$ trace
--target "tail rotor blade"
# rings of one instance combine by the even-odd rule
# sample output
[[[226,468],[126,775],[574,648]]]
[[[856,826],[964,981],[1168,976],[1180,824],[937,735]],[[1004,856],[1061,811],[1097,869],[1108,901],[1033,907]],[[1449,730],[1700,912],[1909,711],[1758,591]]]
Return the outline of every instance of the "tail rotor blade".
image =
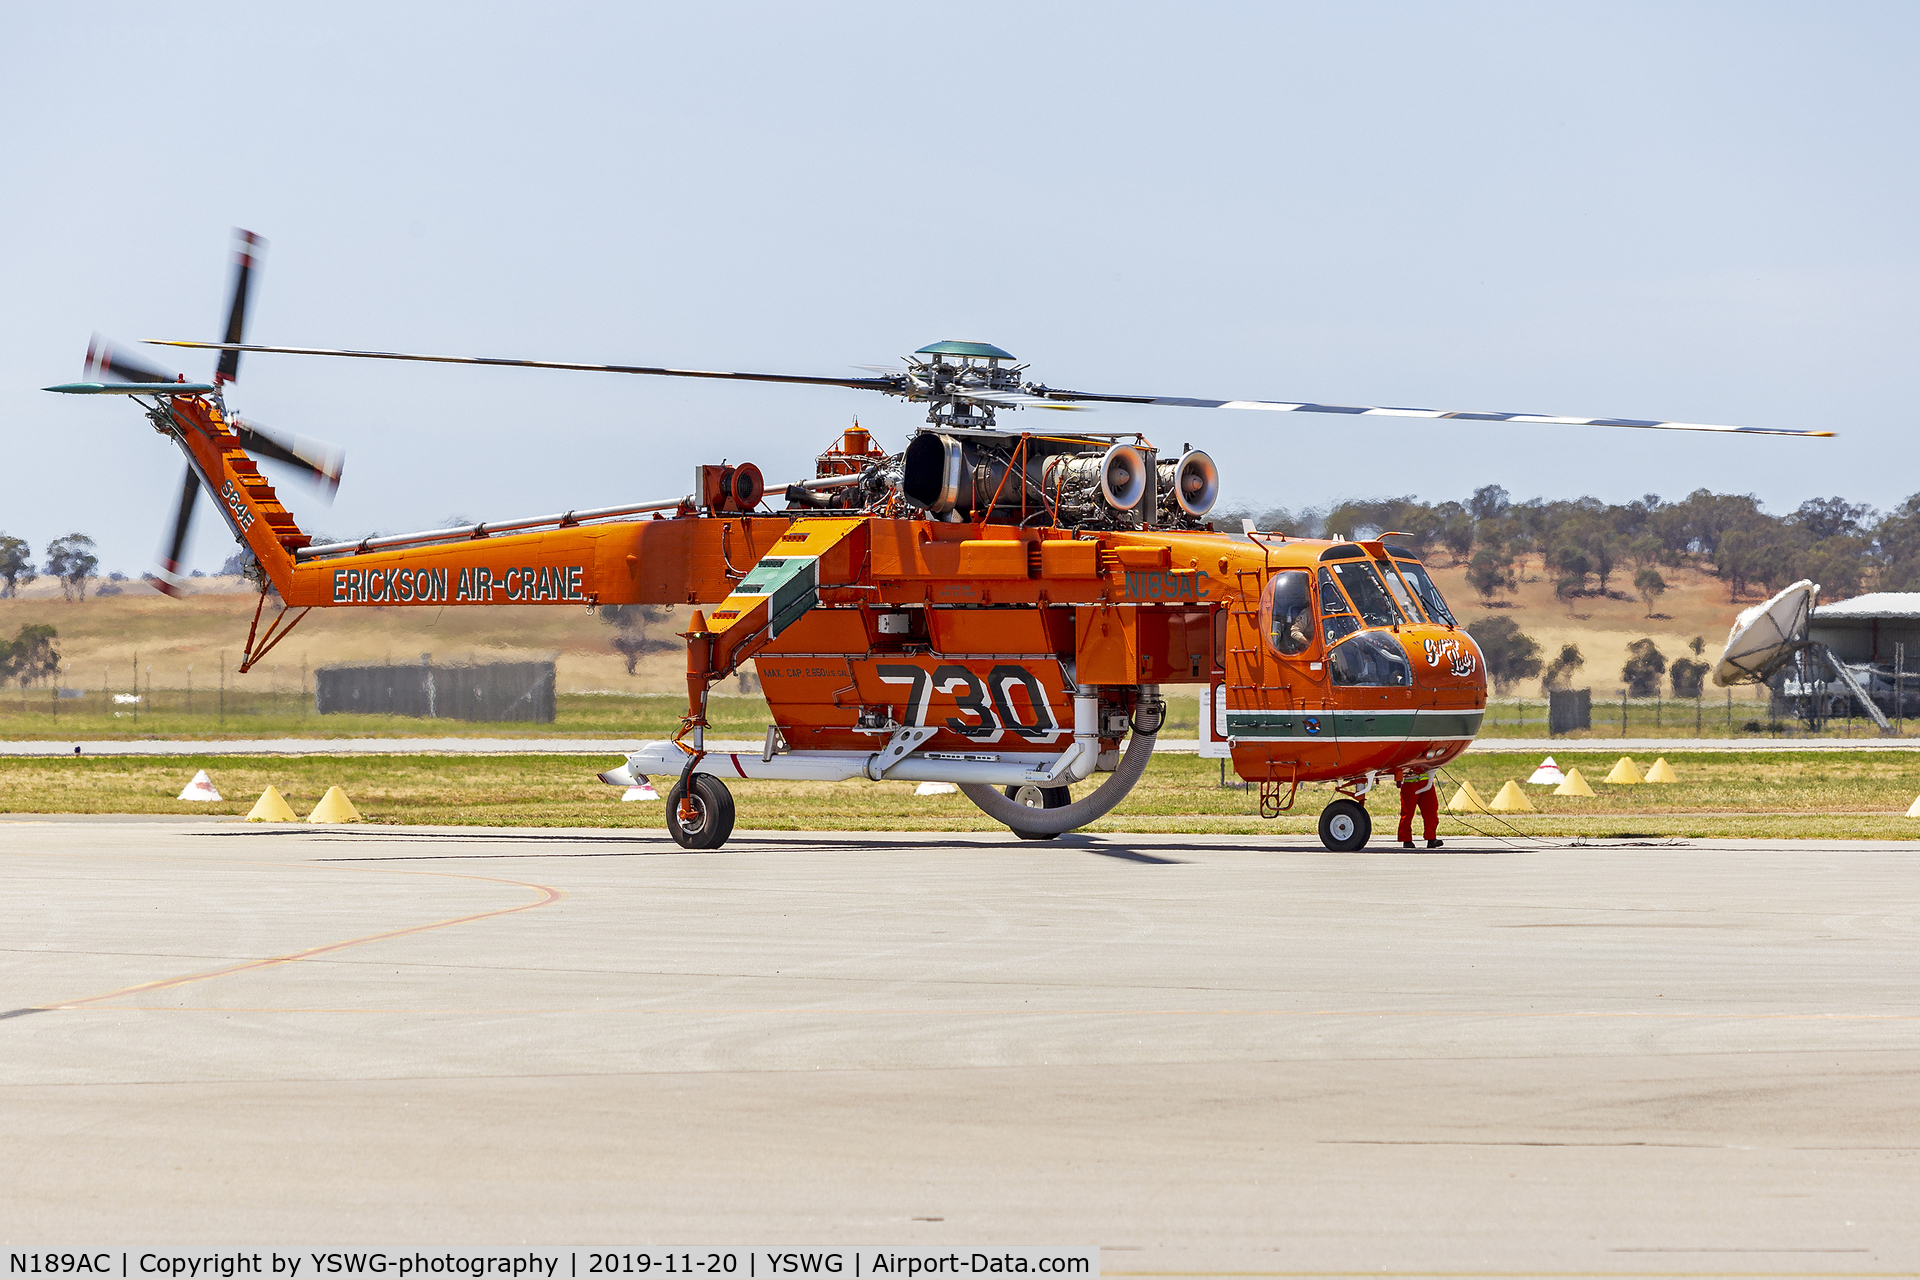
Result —
[[[90,340],[86,358],[84,376],[87,381],[173,383],[179,381],[179,375],[153,364],[118,346],[102,335],[95,333]]]
[[[234,417],[228,424],[248,453],[289,464],[305,472],[322,487],[326,500],[330,502],[337,491],[344,464],[344,452],[337,447],[309,438],[273,430],[254,422]]]
[[[245,316],[251,290],[253,269],[267,247],[264,238],[244,229],[234,228],[234,269],[229,312],[224,341],[228,344],[240,344],[244,341]],[[239,359],[238,349],[222,350],[214,378],[215,385],[221,385],[236,381]]]
[[[161,572],[156,583],[157,589],[175,598],[185,595],[181,585],[183,580],[182,563],[200,484],[194,469],[190,465],[184,472],[170,540],[160,559]]]

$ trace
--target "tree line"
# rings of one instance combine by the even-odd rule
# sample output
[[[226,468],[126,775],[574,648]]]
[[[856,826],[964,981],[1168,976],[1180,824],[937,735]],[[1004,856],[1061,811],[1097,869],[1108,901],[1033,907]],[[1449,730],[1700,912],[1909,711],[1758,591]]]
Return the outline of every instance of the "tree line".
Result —
[[[1725,582],[1731,600],[1774,591],[1804,577],[1820,583],[1825,598],[1846,598],[1868,590],[1920,590],[1920,493],[1885,514],[1839,497],[1809,499],[1787,514],[1770,514],[1755,495],[1717,494],[1702,488],[1675,502],[1653,495],[1613,505],[1594,498],[1513,501],[1504,487],[1487,484],[1463,501],[1424,502],[1412,497],[1343,501],[1328,509],[1226,510],[1214,515],[1216,527],[1235,529],[1247,517],[1263,530],[1302,536],[1366,537],[1388,530],[1400,532],[1424,556],[1441,550],[1466,568],[1471,587],[1486,601],[1518,588],[1518,563],[1527,558],[1540,560],[1564,602],[1585,595],[1618,595],[1617,586],[1627,582],[1651,607],[1666,585],[1659,571],[1692,564]]]
[[[1541,647],[1510,618],[1491,615],[1464,626],[1480,649],[1490,679],[1497,693],[1506,694],[1517,684],[1539,677],[1543,693],[1571,688],[1575,678],[1585,666],[1585,658],[1576,644],[1564,643],[1554,659],[1543,661]],[[1651,638],[1632,641],[1619,678],[1631,697],[1653,697],[1662,695],[1664,676],[1674,698],[1692,700],[1703,696],[1705,679],[1712,668],[1702,657],[1708,641],[1698,635],[1686,644],[1693,657],[1667,658]]]
[[[21,587],[31,585],[42,573],[59,581],[66,600],[84,600],[89,580],[98,576],[98,558],[94,553],[95,541],[83,533],[73,533],[52,540],[46,548],[44,566],[37,570],[31,559],[31,547],[25,540],[0,532],[0,597],[13,598]]]

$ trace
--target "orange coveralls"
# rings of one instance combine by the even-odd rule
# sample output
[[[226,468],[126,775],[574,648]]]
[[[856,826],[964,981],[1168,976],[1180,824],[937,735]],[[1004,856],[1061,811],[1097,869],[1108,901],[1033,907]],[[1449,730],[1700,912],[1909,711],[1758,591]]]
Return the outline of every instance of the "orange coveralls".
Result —
[[[1401,805],[1398,838],[1402,843],[1411,842],[1413,817],[1417,807],[1423,819],[1424,839],[1431,841],[1436,837],[1438,818],[1438,804],[1435,780],[1431,772],[1414,772],[1406,775],[1399,782]]]

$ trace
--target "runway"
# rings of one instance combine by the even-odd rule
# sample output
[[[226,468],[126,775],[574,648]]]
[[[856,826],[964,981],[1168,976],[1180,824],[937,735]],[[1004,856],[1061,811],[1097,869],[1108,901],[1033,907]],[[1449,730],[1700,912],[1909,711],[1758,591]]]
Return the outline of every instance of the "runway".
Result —
[[[0,757],[113,756],[325,755],[434,755],[559,754],[624,756],[644,741],[642,736],[608,739],[514,738],[355,738],[18,740],[0,741]],[[1478,738],[1468,745],[1468,752],[1617,752],[1641,756],[1687,752],[1920,751],[1920,739],[1859,737],[1743,738]],[[1155,743],[1156,754],[1195,754],[1201,745],[1197,738],[1162,738]],[[760,752],[764,739],[714,739],[707,741],[710,751]]]
[[[195,819],[0,819],[0,1215],[9,1243],[737,1244],[1099,1246],[1106,1274],[1914,1274],[1920,1259],[1920,851],[1910,842],[1456,843],[1438,852],[1331,854],[1302,839],[1109,836],[1031,844],[989,835],[741,833],[720,853],[687,855],[656,833],[393,828],[268,828]]]

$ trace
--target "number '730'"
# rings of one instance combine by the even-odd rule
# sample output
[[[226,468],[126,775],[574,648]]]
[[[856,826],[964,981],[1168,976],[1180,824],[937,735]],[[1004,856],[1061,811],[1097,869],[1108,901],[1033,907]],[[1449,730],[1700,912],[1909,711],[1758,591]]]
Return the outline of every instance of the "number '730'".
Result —
[[[931,671],[907,664],[878,664],[874,670],[882,683],[908,685],[906,726],[924,727],[933,692],[951,696],[958,714],[945,719],[946,729],[982,742],[996,741],[1009,730],[1033,741],[1048,741],[1063,732],[1053,720],[1041,680],[1030,670],[1017,664],[996,664],[983,680],[976,672],[957,664],[941,664]],[[1024,722],[1013,706],[1009,691],[1016,686],[1023,686],[1034,720]]]

